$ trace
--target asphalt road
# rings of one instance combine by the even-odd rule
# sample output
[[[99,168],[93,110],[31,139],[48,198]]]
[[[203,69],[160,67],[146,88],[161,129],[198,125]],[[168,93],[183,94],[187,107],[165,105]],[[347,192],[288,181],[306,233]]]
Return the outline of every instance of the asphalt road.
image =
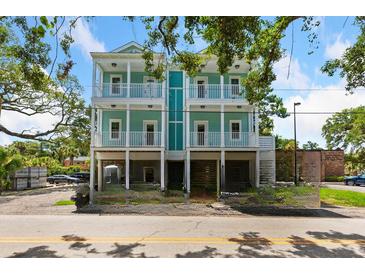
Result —
[[[365,193],[365,186],[352,186],[341,184],[326,184],[327,187],[332,189],[345,190],[353,191],[358,192]]]
[[[109,216],[87,215],[60,215],[56,216],[44,215],[0,215],[0,257],[143,257],[196,257],[200,258],[209,257],[365,257],[365,219],[359,218],[313,218],[283,217],[185,217],[163,216]]]

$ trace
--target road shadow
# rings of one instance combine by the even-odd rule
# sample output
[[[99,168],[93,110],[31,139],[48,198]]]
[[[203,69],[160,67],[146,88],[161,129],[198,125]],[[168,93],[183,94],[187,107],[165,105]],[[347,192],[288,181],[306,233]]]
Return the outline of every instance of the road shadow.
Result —
[[[210,247],[208,246],[204,246],[206,247],[202,250],[198,251],[191,252],[193,251],[189,251],[184,254],[176,254],[175,258],[213,258],[221,255],[218,251],[217,253],[217,248]]]
[[[114,249],[105,253],[105,254],[114,258],[147,258],[144,252],[139,253],[135,253],[133,252],[135,248],[145,246],[142,244],[136,243],[123,245],[116,243],[114,243]]]
[[[333,211],[320,208],[319,209],[301,208],[290,208],[268,207],[247,207],[236,205],[229,206],[234,210],[235,210],[241,213],[256,216],[269,216],[292,217],[312,217],[335,218],[352,218],[349,216],[343,215]]]
[[[315,238],[313,240],[299,236],[293,235],[289,237],[287,243],[277,243],[274,245],[270,240],[263,237],[257,232],[244,232],[239,235],[242,237],[231,238],[229,240],[238,244],[237,253],[235,254],[231,254],[226,257],[255,258],[289,258],[293,257],[310,258],[361,258],[365,257],[365,236],[358,234],[346,234],[336,231],[331,230],[330,232],[308,231],[305,233],[312,238]],[[345,242],[341,242],[341,240],[351,240],[351,244]],[[338,246],[331,247],[334,243]],[[322,242],[317,240],[327,240]]]
[[[56,251],[52,250],[50,250],[48,246],[36,246],[38,247],[33,247],[23,252],[14,252],[13,255],[12,255],[7,258],[63,258],[62,256],[58,256]]]

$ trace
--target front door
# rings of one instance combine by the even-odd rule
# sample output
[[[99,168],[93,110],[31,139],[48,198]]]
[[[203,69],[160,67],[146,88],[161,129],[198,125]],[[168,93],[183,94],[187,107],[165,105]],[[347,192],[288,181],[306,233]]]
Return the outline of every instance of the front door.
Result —
[[[151,167],[145,167],[144,170],[144,181],[147,182],[154,182],[154,169]]]
[[[239,79],[237,78],[231,78],[231,96],[234,97],[238,97],[240,94],[239,83]]]
[[[207,128],[205,123],[199,123],[198,122],[196,131],[197,137],[197,145],[200,146],[205,146],[207,143]]]
[[[112,77],[111,80],[112,84],[111,85],[111,96],[116,96],[121,95],[121,78],[119,77]]]
[[[154,98],[152,97],[157,97],[157,91],[155,83],[155,79],[153,78],[149,78],[145,80],[144,93],[144,97],[149,97]]]
[[[197,80],[198,96],[198,98],[205,98],[206,96],[205,97],[206,93],[205,80]]]
[[[180,190],[183,188],[184,182],[184,162],[176,161],[177,162],[171,161],[169,162],[168,163],[168,189],[175,190]]]
[[[144,141],[145,145],[149,146],[153,146],[155,142],[155,128],[156,126],[154,122],[146,122],[145,125],[145,132]]]

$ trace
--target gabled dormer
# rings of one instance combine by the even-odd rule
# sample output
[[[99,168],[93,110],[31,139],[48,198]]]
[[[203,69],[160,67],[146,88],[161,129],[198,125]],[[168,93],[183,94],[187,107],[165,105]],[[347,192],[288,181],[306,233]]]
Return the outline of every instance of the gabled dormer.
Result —
[[[137,54],[141,54],[143,51],[143,46],[138,43],[134,41],[131,41],[111,51],[111,52],[116,53],[120,53]]]

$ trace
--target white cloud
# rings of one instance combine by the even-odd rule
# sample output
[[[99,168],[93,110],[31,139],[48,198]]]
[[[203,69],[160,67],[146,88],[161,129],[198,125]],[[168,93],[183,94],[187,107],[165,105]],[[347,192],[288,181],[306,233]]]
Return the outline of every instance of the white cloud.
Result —
[[[86,59],[90,60],[91,57],[89,53],[92,52],[105,52],[106,50],[104,42],[98,40],[93,34],[90,28],[90,25],[82,18],[78,20],[74,30],[73,29],[72,35],[74,39],[74,43],[73,45],[81,50],[82,54],[84,55]]]
[[[299,63],[298,59],[292,58],[290,66],[290,73],[288,79],[288,69],[290,61],[290,57],[286,56],[274,65],[274,70],[277,79],[273,83],[273,88],[285,88],[304,89],[309,87],[310,80],[308,76],[303,72]]]
[[[351,46],[351,45],[350,41],[342,39],[342,34],[338,34],[333,44],[327,44],[325,50],[325,57],[329,58],[330,59],[340,58],[346,49]]]
[[[12,142],[11,138],[7,135],[3,133],[0,132],[0,144],[1,146],[5,146],[11,144]]]
[[[31,130],[26,133],[35,133],[38,131],[45,131],[49,129],[52,129],[54,124],[59,120],[57,117],[50,114],[39,114],[29,117],[25,115],[16,112],[3,110],[1,116],[0,122],[7,128],[12,131],[18,132],[22,132],[24,130]],[[2,139],[6,141],[8,139]]]
[[[320,90],[310,91],[304,95],[303,94],[291,96],[284,100],[284,104],[287,108],[289,112],[293,112],[293,102],[301,102],[301,105],[297,107],[297,112],[337,112],[347,108],[359,106],[361,102],[365,102],[365,93],[361,92],[356,92],[352,95],[346,95],[343,80],[339,84],[323,87],[315,87],[324,89]],[[297,114],[297,138],[301,145],[309,140],[317,142],[323,147],[325,147],[325,140],[321,137],[322,127],[326,120],[332,115],[326,114]],[[287,138],[293,138],[293,114],[285,119],[274,117],[274,132]]]

